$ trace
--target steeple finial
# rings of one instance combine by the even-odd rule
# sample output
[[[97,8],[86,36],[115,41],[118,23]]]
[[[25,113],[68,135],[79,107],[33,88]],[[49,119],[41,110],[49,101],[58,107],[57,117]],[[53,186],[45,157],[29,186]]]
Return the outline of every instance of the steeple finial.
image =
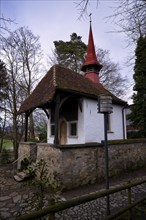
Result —
[[[91,15],[92,17],[92,13],[89,14],[90,20],[90,24],[92,22]]]

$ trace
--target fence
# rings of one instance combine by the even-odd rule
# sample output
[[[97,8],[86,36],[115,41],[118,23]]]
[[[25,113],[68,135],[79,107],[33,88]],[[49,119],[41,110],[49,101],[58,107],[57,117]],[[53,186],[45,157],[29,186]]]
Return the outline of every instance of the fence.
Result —
[[[27,220],[38,219],[45,220],[43,219],[55,220],[59,219],[60,220],[67,219],[65,220],[77,219],[75,220],[89,219],[93,220],[96,219],[100,220],[107,219],[105,220],[116,219],[124,213],[128,211],[128,219],[132,219],[132,208],[144,201],[146,201],[146,177],[145,179],[131,183],[128,183],[124,185],[111,188],[108,190],[103,190],[76,198],[69,201],[62,202],[29,214],[20,217],[16,220]],[[110,198],[110,209],[112,214],[106,217],[106,199],[108,195]]]

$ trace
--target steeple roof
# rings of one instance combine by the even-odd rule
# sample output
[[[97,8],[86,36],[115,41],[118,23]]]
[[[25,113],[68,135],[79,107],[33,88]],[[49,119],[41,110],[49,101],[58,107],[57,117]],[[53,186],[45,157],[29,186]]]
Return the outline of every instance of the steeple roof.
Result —
[[[102,66],[97,59],[95,51],[94,41],[92,31],[91,20],[90,23],[89,37],[88,41],[87,54],[85,62],[81,69],[83,71],[85,71],[87,66],[92,65],[96,66],[98,71],[101,71],[99,70],[103,67]]]

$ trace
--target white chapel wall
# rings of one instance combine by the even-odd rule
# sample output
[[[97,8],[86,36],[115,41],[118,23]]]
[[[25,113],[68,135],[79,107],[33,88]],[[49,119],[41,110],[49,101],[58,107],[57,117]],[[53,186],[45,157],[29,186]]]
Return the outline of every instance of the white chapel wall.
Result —
[[[104,140],[104,115],[100,113],[98,113],[98,106],[97,101],[89,99],[84,99],[84,116],[85,136],[85,143],[98,142],[102,142],[100,141]],[[123,106],[115,105],[113,103],[113,112],[114,113],[110,114],[110,121],[111,129],[109,133],[108,131],[108,139],[110,140],[119,139],[123,139],[124,135],[123,134],[123,111],[122,113]],[[125,131],[125,139],[126,137],[126,129],[124,129]],[[124,120],[125,122],[125,118],[124,116]]]
[[[113,105],[113,113],[111,115],[111,132],[108,133],[108,138],[109,140],[120,139],[124,139],[124,135],[126,139],[126,130],[125,115],[124,115],[123,114],[123,106],[115,105]],[[123,116],[124,116],[124,121],[123,123]],[[124,125],[124,130],[123,128]]]
[[[82,103],[82,113],[79,107],[78,108],[78,120],[77,125],[78,123],[77,136],[75,137],[70,137],[69,134],[69,124],[67,121],[67,144],[78,144],[91,143],[98,142],[100,143],[103,139],[104,141],[104,115],[100,113],[98,113],[98,105],[96,100],[93,100],[85,98]],[[111,128],[110,132],[108,132],[108,140],[123,139],[124,135],[123,134],[123,111],[122,113],[123,106],[115,105],[113,103],[113,112],[110,116],[110,120]],[[50,119],[48,120],[47,133],[47,143],[49,143],[53,144],[54,140],[54,136],[50,136]],[[126,137],[126,129],[124,129],[125,131],[125,139]],[[126,124],[124,123],[125,124],[125,128],[126,128]],[[124,116],[124,120],[125,122],[125,118]]]
[[[103,116],[103,115],[98,113],[98,101],[93,100],[89,99],[85,99],[84,102],[84,117],[85,123],[84,121],[85,127],[85,141],[86,143],[97,142],[101,142],[101,140],[103,140],[104,131]]]

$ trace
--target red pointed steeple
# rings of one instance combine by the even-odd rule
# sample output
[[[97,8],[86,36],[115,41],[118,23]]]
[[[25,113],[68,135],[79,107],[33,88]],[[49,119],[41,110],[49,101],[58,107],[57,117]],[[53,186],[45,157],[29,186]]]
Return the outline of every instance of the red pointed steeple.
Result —
[[[94,41],[92,31],[91,20],[90,22],[89,38],[88,41],[87,54],[85,62],[81,69],[84,73],[85,71],[85,77],[91,80],[96,83],[99,83],[99,72],[102,67],[102,66],[97,59],[95,51]]]

